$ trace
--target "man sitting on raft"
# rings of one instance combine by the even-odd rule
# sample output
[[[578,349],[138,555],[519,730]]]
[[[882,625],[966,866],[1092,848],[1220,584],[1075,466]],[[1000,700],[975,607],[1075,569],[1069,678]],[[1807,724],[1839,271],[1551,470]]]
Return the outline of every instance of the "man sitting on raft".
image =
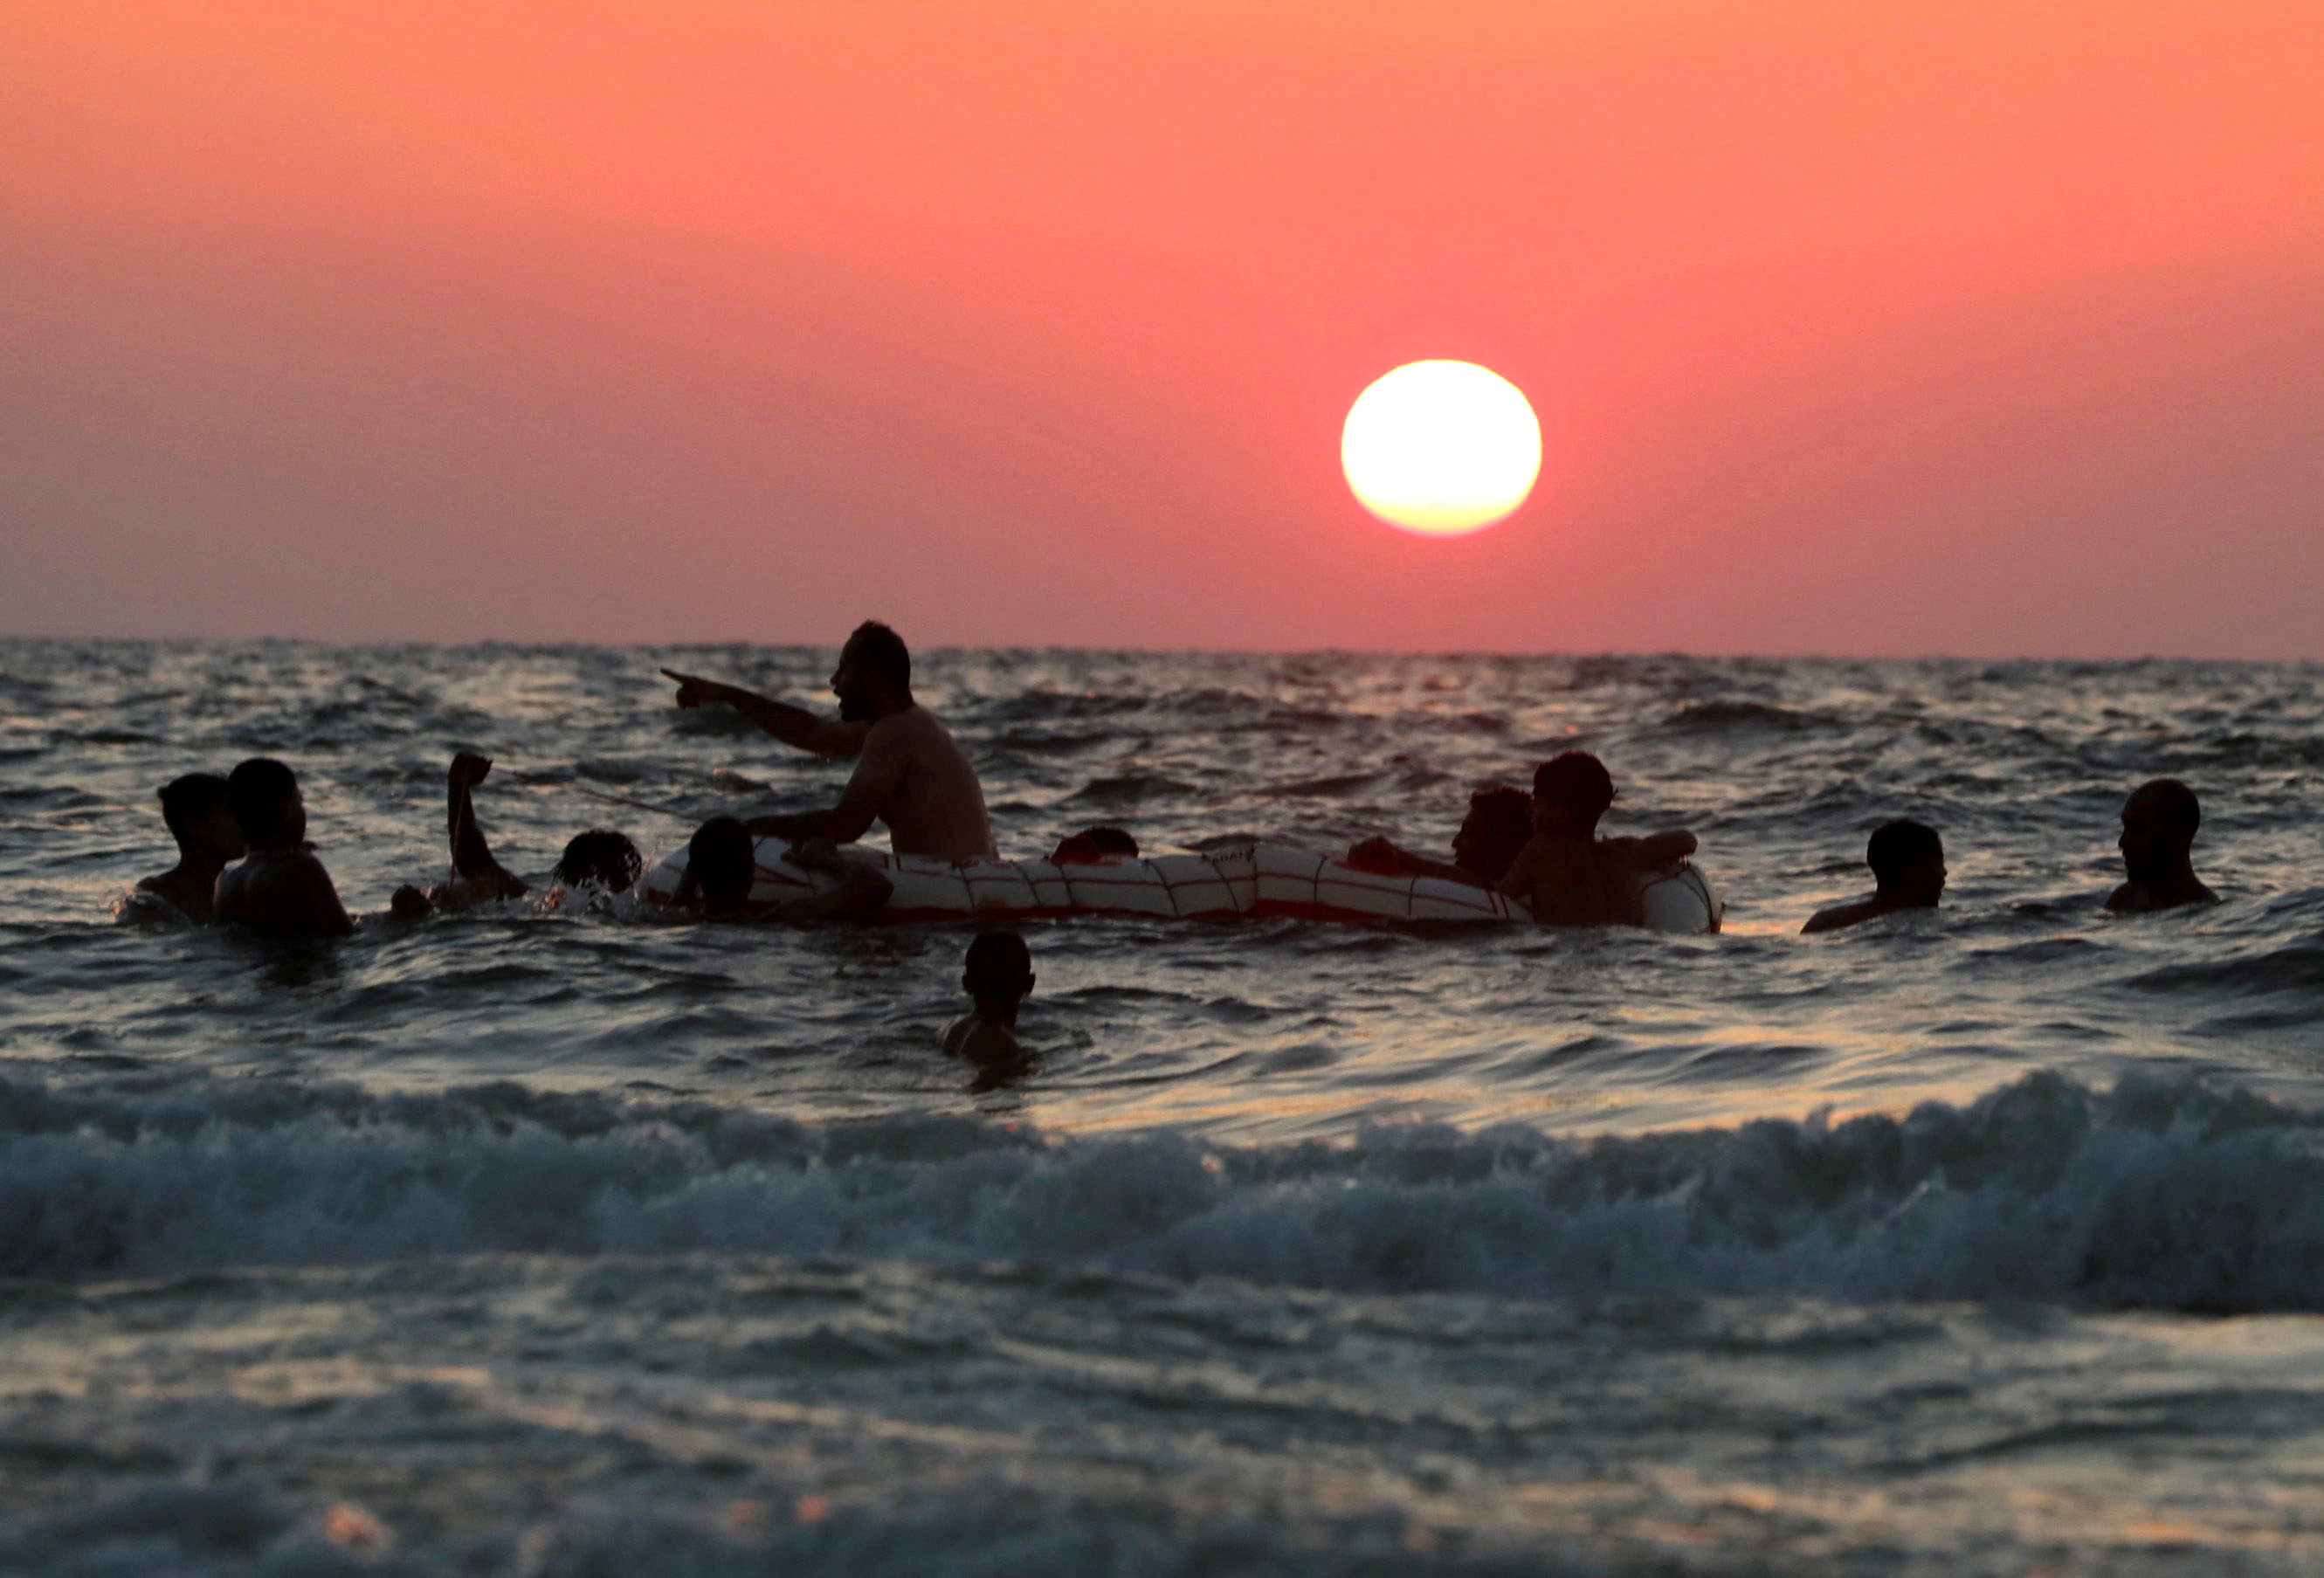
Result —
[[[1537,924],[1564,927],[1646,924],[1643,891],[1647,878],[1693,854],[1698,843],[1692,832],[1678,829],[1644,838],[1597,836],[1596,826],[1615,796],[1609,775],[1599,759],[1587,752],[1569,751],[1536,770],[1532,808],[1533,835],[1516,858],[1499,887],[1504,894],[1528,901]]]
[[[1403,850],[1385,837],[1372,837],[1350,847],[1345,864],[1379,874],[1427,876],[1490,890],[1499,883],[1532,835],[1531,803],[1523,790],[1495,783],[1472,791],[1467,814],[1451,843],[1453,863],[1449,865]]]
[[[2118,841],[2127,879],[2109,898],[2105,908],[2115,912],[2148,912],[2218,900],[2218,895],[2199,879],[2191,867],[2191,847],[2200,826],[2200,806],[2193,790],[2176,779],[2157,779],[2143,785],[2127,798],[2120,813],[2122,829]]]
[[[900,637],[886,624],[866,621],[850,636],[829,683],[841,704],[841,720],[832,724],[802,709],[725,684],[664,669],[677,682],[679,707],[727,704],[786,743],[820,754],[858,757],[858,765],[838,805],[830,810],[757,817],[747,825],[753,835],[800,840],[821,836],[841,844],[858,841],[875,820],[886,824],[894,853],[961,863],[996,856],[986,808],[977,775],[948,729],[912,697],[908,651]]]

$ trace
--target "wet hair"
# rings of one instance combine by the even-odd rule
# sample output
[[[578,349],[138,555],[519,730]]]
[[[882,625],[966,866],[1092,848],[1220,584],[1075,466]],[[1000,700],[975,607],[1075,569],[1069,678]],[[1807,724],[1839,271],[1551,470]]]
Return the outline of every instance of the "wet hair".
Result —
[[[2159,807],[2169,821],[2183,827],[2191,835],[2199,830],[2201,817],[2199,799],[2193,790],[2182,781],[2175,779],[2164,778],[2147,781],[2134,792],[2133,798],[2146,797]]]
[[[157,792],[165,825],[181,845],[186,842],[195,825],[229,794],[228,780],[208,773],[198,772],[182,775],[170,781]]]
[[[1022,998],[1030,991],[1032,971],[1029,950],[1022,936],[1012,930],[993,930],[981,934],[969,945],[964,966],[964,986],[971,996],[979,1000]]]
[[[1539,802],[1572,807],[1583,812],[1594,822],[1608,807],[1615,795],[1609,773],[1594,753],[1568,750],[1536,769],[1534,780],[1534,795]]]
[[[553,873],[557,881],[569,886],[595,882],[615,893],[626,891],[637,880],[641,871],[641,856],[633,843],[620,832],[595,828],[576,835],[568,842]]]
[[[1053,863],[1089,863],[1115,856],[1135,858],[1140,854],[1137,841],[1127,830],[1112,826],[1095,826],[1068,835],[1059,842],[1050,857]]]
[[[696,889],[706,903],[717,908],[734,908],[748,900],[755,881],[755,843],[744,824],[733,817],[720,817],[704,823],[692,836],[688,847],[688,869],[695,878]]]
[[[1478,823],[1478,831],[1492,842],[1497,853],[1493,863],[1500,869],[1478,872],[1498,881],[1532,835],[1529,798],[1524,791],[1505,784],[1490,784],[1474,790],[1471,795],[1469,816]]]
[[[1886,887],[1914,867],[1943,858],[1940,835],[1928,826],[1913,819],[1895,819],[1882,825],[1870,835],[1865,859],[1875,875],[1877,886]]]
[[[850,635],[847,644],[854,650],[856,661],[868,673],[882,677],[899,687],[908,687],[912,672],[908,650],[901,638],[891,627],[879,621],[867,621],[860,624]]]
[[[227,780],[227,798],[230,811],[248,840],[254,844],[271,835],[281,821],[283,804],[298,791],[297,779],[291,770],[279,760],[254,757],[235,766]]]

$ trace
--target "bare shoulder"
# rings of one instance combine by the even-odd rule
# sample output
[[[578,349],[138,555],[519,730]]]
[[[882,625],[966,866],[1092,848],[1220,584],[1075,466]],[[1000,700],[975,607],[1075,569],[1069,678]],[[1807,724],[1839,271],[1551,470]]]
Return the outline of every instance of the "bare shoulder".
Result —
[[[2152,907],[2151,896],[2141,883],[2126,881],[2116,888],[2107,900],[2104,908],[2110,912],[2125,913],[2144,911]]]
[[[977,1020],[972,1015],[964,1024],[965,1029],[955,1054],[974,1064],[984,1065],[1014,1062],[1023,1057],[1023,1049],[1013,1034],[1001,1026]]]
[[[1841,929],[1856,925],[1867,918],[1868,907],[1862,900],[1827,908],[1815,913],[1802,927],[1803,935]]]

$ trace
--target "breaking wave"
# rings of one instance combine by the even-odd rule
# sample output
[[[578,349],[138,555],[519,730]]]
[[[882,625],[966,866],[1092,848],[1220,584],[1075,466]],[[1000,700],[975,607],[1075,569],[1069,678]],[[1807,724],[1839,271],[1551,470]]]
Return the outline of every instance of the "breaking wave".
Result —
[[[0,1079],[0,1272],[42,1276],[148,1275],[247,1264],[340,1263],[434,1253],[738,1251],[945,1263],[997,1260],[1352,1291],[1459,1291],[1515,1297],[1791,1295],[1858,1300],[2037,1299],[2090,1305],[2246,1311],[2324,1309],[2324,1120],[2236,1088],[2137,1077],[2099,1092],[2044,1073],[1959,1107],[1931,1103],[1901,1118],[1756,1121],[1736,1129],[1575,1140],[1520,1128],[1372,1127],[1350,1145],[1216,1146],[1166,1130],[1127,1138],[1049,1139],[963,1117],[912,1117],[816,1127],[706,1104],[651,1106],[493,1084],[429,1096],[209,1083],[167,1092]]]

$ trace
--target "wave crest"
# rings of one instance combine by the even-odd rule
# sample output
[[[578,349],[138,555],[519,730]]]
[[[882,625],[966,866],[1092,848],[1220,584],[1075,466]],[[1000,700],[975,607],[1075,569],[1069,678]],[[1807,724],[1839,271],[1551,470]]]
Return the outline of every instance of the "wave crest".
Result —
[[[962,1117],[911,1117],[816,1128],[709,1106],[644,1106],[495,1084],[429,1096],[376,1097],[351,1089],[60,1092],[34,1080],[0,1080],[0,1271],[37,1276],[143,1275],[254,1263],[338,1263],[438,1253],[736,1251],[945,1262],[990,1260],[1360,1291],[1458,1291],[1516,1297],[1791,1295],[1862,1300],[2020,1299],[2218,1310],[2324,1309],[2324,1158],[2318,1119],[2237,1089],[2139,1078],[2102,1093],[2039,1074],[1960,1107],[1931,1103],[1901,1118],[1757,1121],[1734,1129],[1574,1141],[1522,1128],[1374,1127],[1351,1146],[1220,1147],[1167,1130],[1130,1138],[1047,1139]]]

